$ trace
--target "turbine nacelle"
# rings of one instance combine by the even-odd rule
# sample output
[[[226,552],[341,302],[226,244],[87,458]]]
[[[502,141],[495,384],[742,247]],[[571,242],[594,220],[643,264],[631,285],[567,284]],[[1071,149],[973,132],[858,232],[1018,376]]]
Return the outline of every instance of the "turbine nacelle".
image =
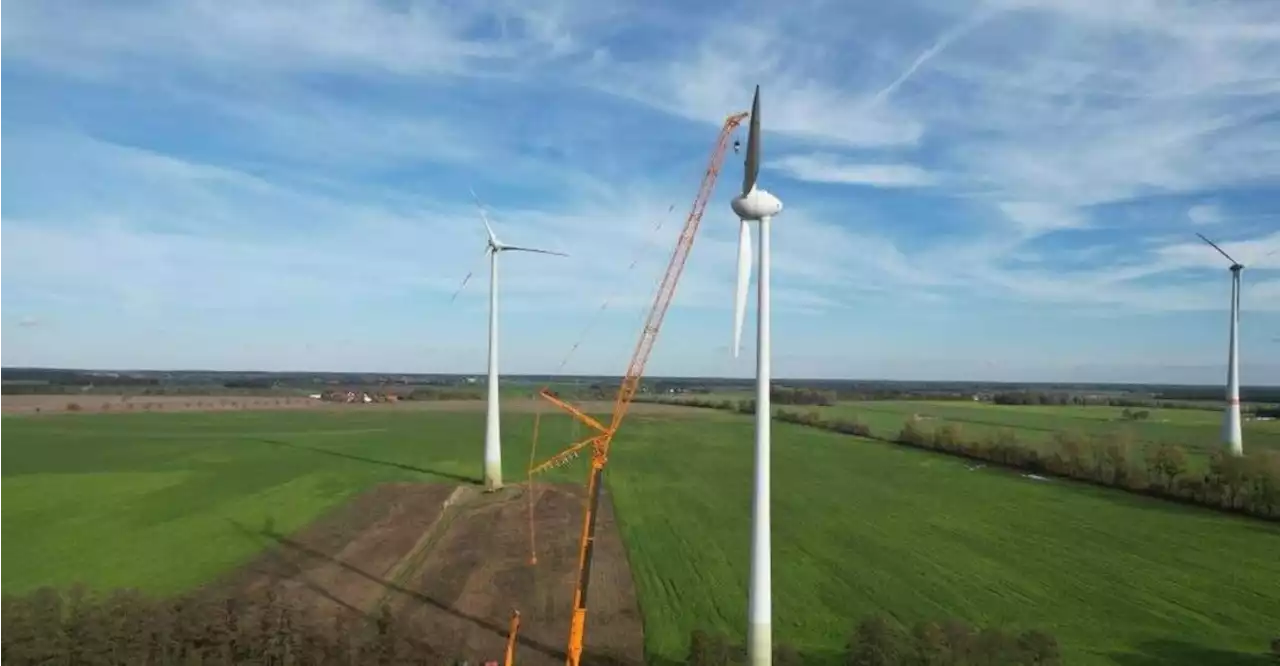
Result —
[[[748,221],[771,218],[781,212],[783,205],[779,199],[767,191],[753,185],[747,193],[732,200],[731,206],[740,219],[735,298],[733,354],[735,358],[739,355],[752,267],[752,253],[751,234]]]
[[[731,207],[741,220],[745,221],[761,219],[765,217],[773,217],[782,211],[783,205],[779,199],[767,191],[753,186],[749,192],[732,200]]]

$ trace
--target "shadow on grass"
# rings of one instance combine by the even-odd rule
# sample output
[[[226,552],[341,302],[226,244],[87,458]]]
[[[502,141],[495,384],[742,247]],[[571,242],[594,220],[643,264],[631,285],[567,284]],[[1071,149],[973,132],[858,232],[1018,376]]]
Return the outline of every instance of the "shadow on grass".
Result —
[[[1147,642],[1140,645],[1137,652],[1121,653],[1111,653],[1106,656],[1120,666],[1273,666],[1280,662],[1277,658],[1264,653],[1267,648],[1266,639],[1259,639],[1259,652],[1250,653],[1214,648],[1173,640],[1160,640]]]
[[[316,453],[371,464],[384,466],[436,476],[462,483],[480,485],[483,481],[476,477],[426,468],[398,462],[382,460],[334,450],[271,439],[259,439],[260,442],[277,446]]]
[[[269,528],[255,529],[231,519],[229,522],[240,532],[252,538],[265,537],[284,549],[318,561],[330,562],[350,572],[377,584],[386,590],[404,595],[410,599],[442,611],[454,617],[464,620],[493,633],[506,642],[510,631],[507,626],[463,612],[437,599],[418,591],[412,590],[373,574],[277,532]],[[565,652],[557,648],[523,636],[517,636],[517,643],[557,660],[567,659]],[[356,609],[313,582],[303,578],[298,581],[318,594],[367,617],[371,609]],[[291,575],[301,577],[302,570],[297,562],[289,562]]]

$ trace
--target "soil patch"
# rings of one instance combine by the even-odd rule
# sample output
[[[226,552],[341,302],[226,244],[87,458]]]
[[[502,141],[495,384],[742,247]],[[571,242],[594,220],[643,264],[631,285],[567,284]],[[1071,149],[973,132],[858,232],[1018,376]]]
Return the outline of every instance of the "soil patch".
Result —
[[[262,540],[269,549],[215,588],[221,593],[232,592],[252,596],[269,587],[282,596],[284,603],[319,614],[336,615],[343,609],[363,613],[373,608],[384,591],[380,583],[437,524],[449,500],[468,489],[443,485],[396,483],[379,486],[338,507],[296,534],[279,534],[270,523],[259,526],[235,525],[249,537]]]
[[[579,485],[537,486],[533,492],[536,533],[537,565],[529,565],[528,494],[526,487],[495,496],[484,496],[467,508],[465,520],[456,519],[430,552],[407,587],[415,593],[402,596],[401,608],[425,636],[454,636],[459,654],[501,654],[507,624],[512,608],[522,611],[518,660],[523,666],[563,664],[576,575],[584,491]],[[587,627],[583,662],[593,664],[643,664],[642,623],[625,549],[614,516],[608,492],[602,496],[588,602]]]
[[[516,660],[521,666],[563,664],[572,601],[583,507],[583,489],[575,485],[536,485],[531,496],[527,488],[515,486],[488,495],[473,487],[413,484],[386,484],[358,496],[293,536],[278,535],[270,526],[237,526],[253,537],[266,539],[274,547],[210,590],[251,595],[267,588],[278,590],[284,604],[327,615],[371,614],[385,602],[400,622],[439,656],[468,658],[472,663],[503,657],[512,609],[522,612]],[[584,664],[643,664],[642,622],[625,551],[607,492],[602,497],[590,591]],[[538,564],[530,566],[529,499],[533,496]]]

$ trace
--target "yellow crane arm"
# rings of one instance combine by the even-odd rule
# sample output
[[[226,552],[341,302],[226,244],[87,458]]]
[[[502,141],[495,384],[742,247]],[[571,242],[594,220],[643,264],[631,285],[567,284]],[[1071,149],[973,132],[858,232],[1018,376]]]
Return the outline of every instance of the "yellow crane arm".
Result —
[[[516,640],[520,624],[520,612],[514,609],[512,615],[510,622],[508,637],[504,657],[504,666],[513,666]]]
[[[531,475],[563,464],[587,447],[592,448],[592,459],[588,482],[587,503],[580,540],[579,568],[574,597],[566,661],[567,666],[579,666],[583,647],[588,591],[595,537],[596,521],[603,482],[602,476],[613,437],[620,426],[636,394],[665,316],[673,298],[705,210],[711,197],[732,133],[750,114],[738,113],[726,118],[706,169],[698,192],[657,292],[614,402],[611,424],[606,427],[580,410],[560,400],[545,387],[540,392],[541,396],[569,413],[599,434],[577,443],[543,463],[530,468]]]

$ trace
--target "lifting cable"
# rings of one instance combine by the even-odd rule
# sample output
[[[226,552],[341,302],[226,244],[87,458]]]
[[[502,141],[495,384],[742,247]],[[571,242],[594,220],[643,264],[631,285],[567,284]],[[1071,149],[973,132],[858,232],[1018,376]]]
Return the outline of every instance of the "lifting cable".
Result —
[[[540,423],[545,407],[545,401],[537,400],[530,453],[526,493],[528,497],[528,507],[530,558],[529,562],[531,566],[537,564],[537,556],[534,518],[536,501],[533,475],[532,471],[536,463],[536,454],[540,429]],[[616,293],[605,298],[598,309],[594,311],[592,315],[553,373],[554,376],[559,376],[599,320],[602,314],[617,297]],[[653,243],[642,243],[637,249],[627,267],[624,277],[628,277],[639,263],[644,253]],[[675,208],[674,202],[669,207],[666,215],[660,216],[657,223],[650,232],[656,238]],[[572,430],[570,441],[576,441],[578,430],[577,419],[570,418]]]

